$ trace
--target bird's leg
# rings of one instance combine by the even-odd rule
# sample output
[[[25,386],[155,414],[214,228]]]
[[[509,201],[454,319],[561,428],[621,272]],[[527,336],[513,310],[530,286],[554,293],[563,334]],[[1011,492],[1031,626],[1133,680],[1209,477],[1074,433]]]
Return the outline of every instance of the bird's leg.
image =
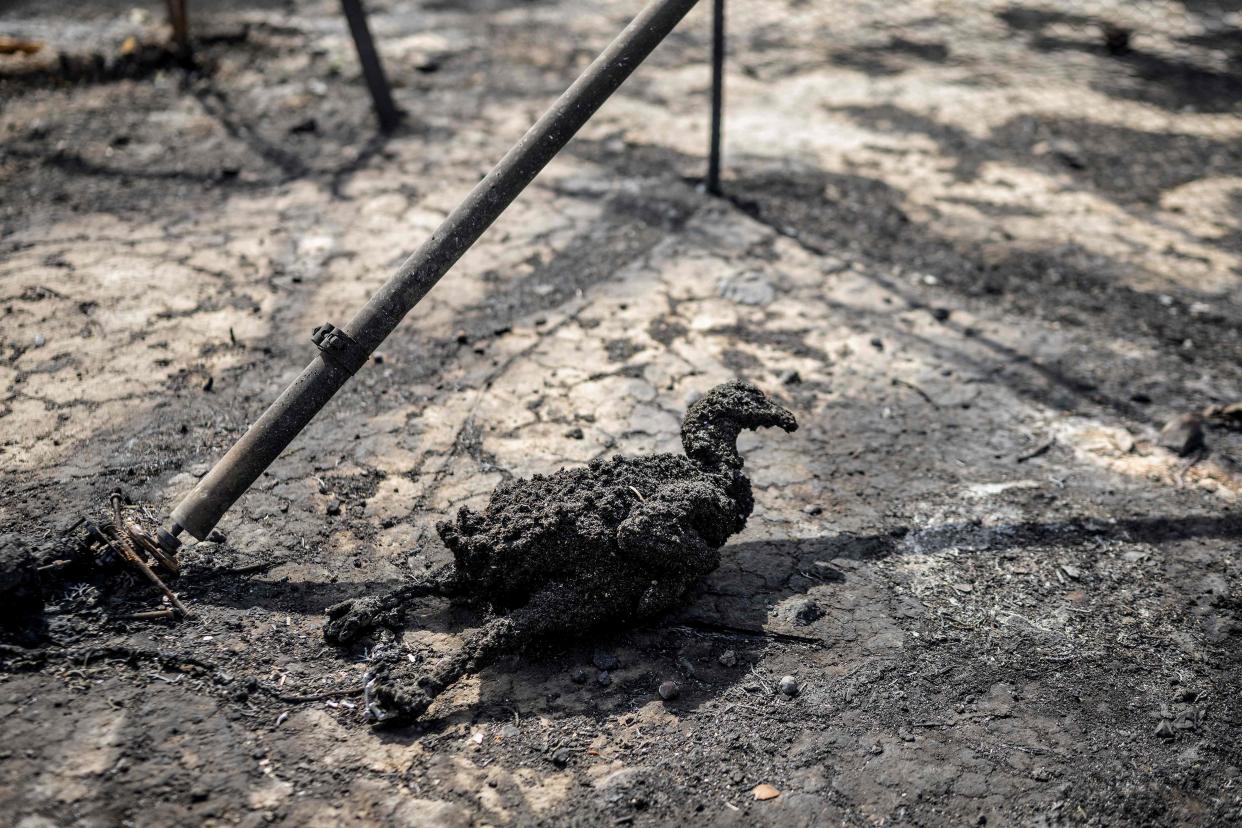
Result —
[[[581,632],[598,622],[601,608],[598,602],[584,600],[578,592],[556,584],[534,595],[525,606],[507,615],[494,619],[467,635],[460,649],[441,659],[429,670],[421,669],[404,658],[394,647],[377,652],[366,675],[365,712],[368,719],[378,725],[398,725],[408,723],[419,717],[439,694],[463,677],[483,670],[501,656],[549,634],[567,631]]]
[[[396,626],[402,623],[405,605],[412,599],[433,595],[451,597],[461,590],[455,567],[448,565],[417,575],[409,582],[389,593],[347,600],[330,607],[327,611],[329,619],[323,630],[324,640],[334,644],[345,644],[353,641],[378,626]]]

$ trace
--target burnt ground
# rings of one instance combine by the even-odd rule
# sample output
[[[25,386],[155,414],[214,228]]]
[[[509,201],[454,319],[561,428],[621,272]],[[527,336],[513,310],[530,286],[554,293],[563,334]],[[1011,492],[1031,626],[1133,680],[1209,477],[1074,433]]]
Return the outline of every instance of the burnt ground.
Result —
[[[1156,444],[1158,427],[1177,413],[1242,398],[1242,118],[1242,22],[1236,2],[756,3],[732,14],[725,200],[698,191],[707,113],[707,14],[697,10],[386,343],[379,356],[224,520],[218,540],[191,548],[177,590],[198,616],[174,627],[122,619],[157,599],[136,580],[74,586],[54,597],[44,646],[4,652],[0,688],[0,805],[20,826],[134,824],[978,824],[1227,825],[1240,821],[1242,439],[1213,430],[1205,457],[1180,459]],[[0,56],[0,531],[46,544],[120,485],[159,518],[310,358],[309,330],[349,316],[634,11],[634,2],[374,1],[374,23],[408,123],[395,137],[376,138],[336,3],[220,2],[195,16],[201,65],[188,74],[160,49],[159,3],[6,3],[0,31],[45,42],[35,56]],[[377,734],[362,724],[355,696],[369,652],[322,644],[323,608],[345,598],[379,592],[450,558],[432,528],[461,505],[481,506],[496,483],[614,454],[677,450],[677,420],[692,396],[738,375],[759,384],[799,417],[796,435],[743,437],[756,514],[682,609],[641,628],[518,653],[442,697],[419,726]],[[413,612],[407,645],[447,653],[479,617],[428,598]],[[664,703],[655,688],[672,678],[683,693]],[[775,692],[784,674],[801,683],[793,699]]]

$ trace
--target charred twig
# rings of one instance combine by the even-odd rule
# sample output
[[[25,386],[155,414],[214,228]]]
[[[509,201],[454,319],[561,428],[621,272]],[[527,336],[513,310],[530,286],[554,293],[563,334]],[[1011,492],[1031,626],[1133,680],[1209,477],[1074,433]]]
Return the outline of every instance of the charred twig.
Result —
[[[1055,443],[1055,440],[1048,440],[1048,441],[1031,451],[1016,457],[1015,462],[1022,463],[1041,456],[1049,451]]]
[[[752,638],[767,638],[794,643],[811,644],[818,646],[823,646],[825,642],[818,638],[762,629],[746,628],[711,622],[693,620],[684,622],[673,629],[684,629],[696,632],[704,632]]]
[[[362,695],[365,688],[361,685],[350,688],[340,688],[312,694],[300,695],[282,693],[278,688],[268,685],[260,684],[258,688],[277,700],[292,704],[307,703],[343,697]]]
[[[123,617],[128,620],[153,620],[170,619],[175,617],[175,611],[172,609],[164,609],[136,612]]]
[[[125,525],[121,512],[121,495],[115,491],[111,497],[120,551],[125,560],[135,567],[163,593],[177,611],[185,617],[190,617],[191,613],[180,601],[175,594],[159,577],[142,558],[135,549],[134,543]]]
[[[936,410],[941,407],[925,391],[915,384],[899,378],[892,378],[892,384],[904,386],[914,391]]]

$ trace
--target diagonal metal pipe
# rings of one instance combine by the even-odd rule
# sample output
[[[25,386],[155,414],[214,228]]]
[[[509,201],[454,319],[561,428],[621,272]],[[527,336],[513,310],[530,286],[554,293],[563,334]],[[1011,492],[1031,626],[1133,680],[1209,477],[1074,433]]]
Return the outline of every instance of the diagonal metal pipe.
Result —
[[[329,324],[318,327],[311,337],[321,352],[171,512],[171,526],[159,531],[159,543],[172,553],[181,545],[178,537],[183,531],[202,541],[226,512],[351,377],[404,318],[511,203],[696,4],[698,0],[652,0],[452,212],[426,242],[413,253],[343,329]]]

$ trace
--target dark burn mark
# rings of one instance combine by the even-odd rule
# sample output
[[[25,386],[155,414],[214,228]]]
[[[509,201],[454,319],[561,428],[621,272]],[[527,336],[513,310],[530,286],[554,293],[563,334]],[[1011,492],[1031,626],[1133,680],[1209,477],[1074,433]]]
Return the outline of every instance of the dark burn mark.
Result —
[[[624,338],[620,338],[605,341],[605,349],[609,362],[625,362],[633,356],[645,350],[645,346]]]

